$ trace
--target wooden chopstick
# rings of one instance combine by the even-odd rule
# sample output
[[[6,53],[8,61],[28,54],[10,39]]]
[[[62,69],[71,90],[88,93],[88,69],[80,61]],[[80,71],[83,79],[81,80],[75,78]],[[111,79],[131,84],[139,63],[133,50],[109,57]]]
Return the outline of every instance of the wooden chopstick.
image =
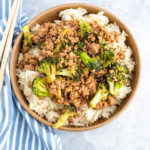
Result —
[[[14,0],[10,13],[9,17],[7,21],[7,22],[3,36],[0,46],[0,62],[2,57],[2,56],[5,46],[7,38],[11,24],[15,10],[15,9],[17,5],[17,0]]]
[[[3,83],[4,75],[6,66],[9,53],[11,46],[13,34],[15,26],[17,16],[20,2],[20,0],[18,0],[17,3],[16,8],[15,6],[15,10],[13,16],[13,17],[10,27],[7,37],[5,44],[4,52],[2,61],[1,61],[0,76],[0,94],[1,96],[1,91]]]

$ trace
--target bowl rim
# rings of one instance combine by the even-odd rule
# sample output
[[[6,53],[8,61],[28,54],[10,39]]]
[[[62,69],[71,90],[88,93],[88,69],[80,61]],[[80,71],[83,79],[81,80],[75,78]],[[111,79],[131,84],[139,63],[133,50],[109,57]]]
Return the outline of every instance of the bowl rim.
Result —
[[[81,7],[81,8],[85,6],[90,7],[94,7],[109,14],[115,18],[123,25],[130,35],[131,38],[134,42],[134,44],[136,48],[138,56],[139,61],[138,70],[138,76],[136,86],[134,90],[133,92],[132,90],[132,96],[131,96],[129,101],[125,103],[121,109],[115,114],[108,119],[107,119],[103,122],[91,126],[77,127],[74,126],[73,128],[67,126],[63,126],[58,129],[60,130],[76,132],[79,132],[91,130],[99,128],[107,124],[108,124],[113,121],[121,115],[128,107],[133,100],[135,96],[139,86],[141,78],[141,58],[139,49],[136,41],[132,33],[129,28],[125,25],[125,23],[112,13],[100,7],[94,5],[82,3],[68,3],[66,4],[58,5],[54,7],[48,9],[42,12],[33,18],[28,24],[30,26],[32,23],[33,22],[45,14],[50,10],[54,10],[60,7],[64,7],[72,5],[76,7],[76,8]],[[20,100],[21,98],[21,96],[17,91],[14,84],[15,84],[15,81],[13,79],[15,78],[16,74],[13,73],[14,68],[11,62],[13,62],[13,58],[15,54],[15,50],[17,46],[17,44],[23,33],[21,31],[18,36],[15,42],[11,53],[10,64],[10,77],[12,86],[15,94],[18,100],[24,109],[34,118],[40,122],[48,126],[52,127],[52,123],[48,122],[48,120],[41,120],[41,117],[36,115],[32,112],[34,111],[30,109],[28,105],[28,107]]]

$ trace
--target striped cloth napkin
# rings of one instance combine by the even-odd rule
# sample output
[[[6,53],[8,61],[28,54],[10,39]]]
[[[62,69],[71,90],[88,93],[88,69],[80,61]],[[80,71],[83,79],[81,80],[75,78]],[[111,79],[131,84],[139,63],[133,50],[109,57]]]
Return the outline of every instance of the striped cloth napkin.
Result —
[[[6,150],[4,149],[13,150],[60,150],[62,149],[61,140],[59,136],[55,133],[54,129],[42,124],[29,115],[20,104],[17,99],[12,89],[10,79],[9,73],[9,69],[10,53],[9,55],[3,85],[2,94],[0,97],[0,150]],[[6,23],[13,1],[14,0],[0,0],[0,41],[2,40],[2,36],[5,28]],[[22,26],[26,25],[28,21],[28,19],[24,13],[22,13],[22,3],[20,3],[20,7],[18,13],[13,39],[12,46],[16,39],[22,28]],[[11,49],[10,52],[11,54]]]

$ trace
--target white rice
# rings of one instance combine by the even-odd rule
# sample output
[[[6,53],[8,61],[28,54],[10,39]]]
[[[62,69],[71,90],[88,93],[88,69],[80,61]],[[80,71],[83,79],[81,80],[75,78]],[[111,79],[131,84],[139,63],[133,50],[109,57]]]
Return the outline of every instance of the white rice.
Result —
[[[26,70],[27,69],[17,69],[17,75],[19,78],[20,88],[23,92],[29,103],[29,108],[35,111],[38,115],[42,117],[45,116],[48,121],[51,122],[56,122],[59,118],[60,117],[58,113],[57,112],[58,109],[62,109],[64,105],[56,104],[48,97],[45,98],[45,100],[38,99],[35,95],[33,95],[31,88],[28,87],[28,84],[31,84],[36,74],[38,76],[38,72]],[[112,46],[117,49],[115,50],[118,52],[121,50],[125,51],[125,53],[126,59],[121,62],[124,62],[132,72],[134,69],[135,63],[131,57],[133,52],[132,51],[130,47],[126,46],[125,42],[127,34],[123,31],[121,32],[119,28],[116,24],[116,23],[112,24],[108,24],[109,20],[106,16],[103,16],[104,12],[100,11],[98,14],[94,14],[84,15],[88,12],[84,9],[80,8],[77,9],[68,9],[60,12],[59,16],[63,19],[62,20],[80,19],[84,20],[88,22],[94,21],[96,25],[100,24],[101,25],[106,25],[108,31],[112,31],[115,30],[120,33],[119,42],[120,43],[116,43]],[[65,125],[69,125],[68,124],[76,126],[86,126],[94,122],[99,118],[109,118],[109,117],[115,110],[117,106],[111,106],[113,107],[108,106],[103,109],[99,110],[94,110],[90,108],[86,103],[81,109],[80,113],[80,117],[74,118],[72,123],[67,122],[66,120]],[[116,97],[118,106],[121,102],[126,96],[128,94],[132,91],[132,87],[123,86]],[[35,46],[28,52],[33,53],[38,59],[39,55],[37,46]],[[33,33],[36,33],[36,30],[41,26],[37,24],[32,30]],[[21,52],[18,58],[18,64],[23,58],[23,56]],[[55,24],[58,25],[60,24],[61,20],[54,20]],[[132,79],[132,74],[128,76]]]

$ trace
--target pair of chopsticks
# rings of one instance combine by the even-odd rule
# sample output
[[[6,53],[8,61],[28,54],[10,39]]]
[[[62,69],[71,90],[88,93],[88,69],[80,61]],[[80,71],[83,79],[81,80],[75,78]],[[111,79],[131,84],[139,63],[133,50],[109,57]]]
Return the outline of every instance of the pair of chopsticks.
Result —
[[[14,0],[9,16],[5,29],[4,34],[3,32],[3,36],[0,46],[0,60],[1,64],[0,73],[0,96],[1,94],[1,93],[3,82],[5,70],[6,66],[9,53],[11,46],[14,30],[17,16],[20,2],[20,0]],[[3,58],[2,56],[3,54]]]

